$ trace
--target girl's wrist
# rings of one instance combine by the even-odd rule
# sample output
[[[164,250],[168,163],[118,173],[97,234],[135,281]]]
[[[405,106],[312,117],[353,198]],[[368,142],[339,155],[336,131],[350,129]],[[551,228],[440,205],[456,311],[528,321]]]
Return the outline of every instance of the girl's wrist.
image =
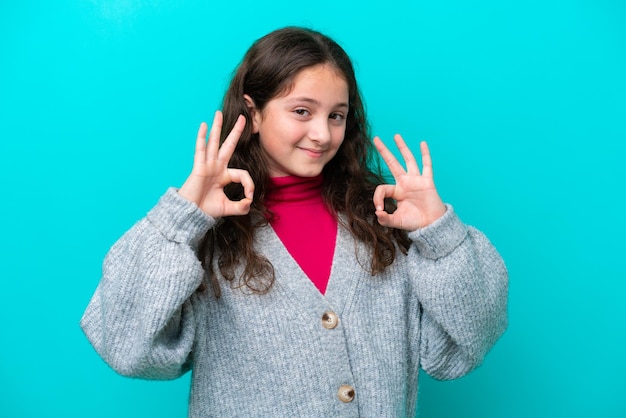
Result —
[[[426,217],[426,221],[423,227],[430,225],[439,219],[446,213],[447,209],[444,203],[442,201],[441,204]]]

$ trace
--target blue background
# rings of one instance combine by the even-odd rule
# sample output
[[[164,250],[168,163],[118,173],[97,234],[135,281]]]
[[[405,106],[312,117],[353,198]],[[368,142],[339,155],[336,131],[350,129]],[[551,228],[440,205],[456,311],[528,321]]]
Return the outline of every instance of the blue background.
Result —
[[[169,185],[181,185],[190,170],[197,126],[217,109],[231,73],[250,44],[269,31],[287,25],[307,25],[337,39],[353,57],[375,133],[390,141],[394,132],[401,132],[416,150],[419,139],[430,141],[440,195],[455,206],[464,221],[485,231],[505,258],[510,272],[510,328],[477,371],[455,382],[438,382],[424,376],[420,388],[420,417],[625,417],[626,327],[623,196],[626,119],[626,3],[606,0],[446,1],[328,2],[247,1],[211,3],[207,1],[4,1],[0,2],[0,178],[2,185],[0,312],[2,319],[0,354],[0,415],[4,417],[185,417],[189,376],[172,382],[149,382],[119,377],[100,360],[80,331],[78,322],[99,279],[101,262],[109,246],[152,206]]]

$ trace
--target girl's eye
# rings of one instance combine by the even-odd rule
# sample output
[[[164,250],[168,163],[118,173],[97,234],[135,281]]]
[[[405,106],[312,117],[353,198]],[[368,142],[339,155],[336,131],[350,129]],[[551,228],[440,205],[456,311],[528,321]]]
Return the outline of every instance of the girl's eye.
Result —
[[[334,120],[341,121],[345,118],[343,114],[338,113],[334,113],[330,115],[329,118]]]
[[[309,112],[305,109],[297,109],[293,111],[300,116],[308,116],[309,114]]]

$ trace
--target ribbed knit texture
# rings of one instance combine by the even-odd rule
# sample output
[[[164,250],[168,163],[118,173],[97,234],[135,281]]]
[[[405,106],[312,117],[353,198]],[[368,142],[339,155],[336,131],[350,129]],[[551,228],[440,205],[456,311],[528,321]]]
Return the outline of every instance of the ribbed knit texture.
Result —
[[[276,271],[276,282],[267,295],[253,295],[219,277],[223,296],[216,300],[210,289],[196,292],[205,275],[195,252],[200,240],[215,221],[170,189],[155,207],[111,248],[104,262],[103,276],[80,324],[95,349],[109,365],[122,374],[151,379],[172,379],[193,368],[189,409],[189,417],[242,417],[259,416],[282,417],[414,417],[416,413],[418,372],[420,367],[437,379],[457,378],[477,367],[506,327],[507,273],[499,254],[478,230],[462,224],[449,205],[446,214],[433,224],[409,235],[413,242],[408,256],[400,256],[383,273],[373,276],[366,270],[372,255],[344,228],[339,226],[330,278],[325,295],[321,294],[299,267],[270,226],[260,228],[255,235],[255,249],[270,260]],[[342,384],[353,385],[356,396],[350,404],[340,401],[336,393]],[[327,310],[336,313],[340,321],[334,329],[323,328],[321,318]]]
[[[266,201],[267,206],[275,215],[271,223],[272,227],[291,255],[321,293],[325,293],[331,270],[337,232],[337,220],[330,212],[324,203],[322,197],[322,191],[323,175],[311,178],[306,178],[291,176],[272,178]]]

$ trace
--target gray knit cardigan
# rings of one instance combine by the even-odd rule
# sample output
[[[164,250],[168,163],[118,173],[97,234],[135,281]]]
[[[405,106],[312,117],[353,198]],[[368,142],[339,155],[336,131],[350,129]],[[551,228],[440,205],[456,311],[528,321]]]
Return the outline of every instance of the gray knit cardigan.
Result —
[[[197,256],[198,244],[215,221],[170,188],[155,207],[111,248],[104,262],[102,278],[81,321],[82,329],[99,355],[120,374],[151,379],[173,379],[192,369],[189,417],[395,417],[414,416],[417,408],[418,371],[420,367],[436,379],[454,379],[476,368],[505,329],[508,277],[501,257],[481,232],[462,223],[449,205],[446,215],[427,227],[409,234],[412,243],[408,256],[400,255],[383,273],[373,276],[367,271],[372,256],[344,227],[339,227],[331,275],[325,296],[320,293],[299,267],[269,226],[257,230],[254,247],[273,264],[277,279],[268,294],[258,295],[235,288],[221,277],[222,296],[216,300],[210,286],[203,292],[197,291],[205,276]]]

